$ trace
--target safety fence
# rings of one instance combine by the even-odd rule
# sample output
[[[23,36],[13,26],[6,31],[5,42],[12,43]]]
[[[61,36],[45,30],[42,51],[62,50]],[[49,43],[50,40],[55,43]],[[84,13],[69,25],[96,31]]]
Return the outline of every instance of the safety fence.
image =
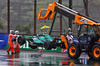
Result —
[[[37,20],[37,16],[39,11],[39,9],[43,8],[46,9],[48,8],[48,4],[55,2],[57,2],[60,0],[36,0],[37,2],[36,1],[36,6],[34,6],[34,0],[0,0],[0,32],[1,34],[4,33],[8,34],[8,27],[10,28],[11,31],[11,29],[15,30],[19,30],[20,34],[32,34],[33,36],[34,32],[34,28],[35,26],[36,28],[36,34],[40,32],[42,30],[40,29],[43,25],[44,27],[44,22],[45,20]],[[100,21],[99,14],[100,16],[100,0],[88,0],[88,11],[89,17],[98,21]],[[85,0],[73,0],[72,3],[72,9],[80,13],[85,15],[85,9],[83,1]],[[60,16],[58,13],[55,20],[55,23],[53,29],[53,33],[52,31],[51,35],[56,36],[56,35],[59,36],[60,34],[60,32],[54,32],[55,30],[58,31],[56,30],[60,31]],[[62,15],[62,33],[63,33],[68,31],[69,23],[69,19],[66,17]],[[74,24],[72,24],[72,29],[73,33],[77,33],[77,28],[78,26]],[[62,0],[62,4],[68,7],[69,7],[69,0]],[[48,21],[46,20],[46,24],[47,26],[51,26],[52,22],[52,20],[48,20]],[[36,17],[34,17],[34,7],[36,7]],[[8,14],[8,4],[10,9],[10,11],[9,9],[10,13],[8,16]],[[36,18],[36,25],[34,26],[34,18]],[[9,21],[9,23],[8,23],[8,19]],[[74,22],[73,20],[72,22]],[[8,18],[9,16],[9,19]],[[10,26],[7,25],[10,24],[8,25]]]

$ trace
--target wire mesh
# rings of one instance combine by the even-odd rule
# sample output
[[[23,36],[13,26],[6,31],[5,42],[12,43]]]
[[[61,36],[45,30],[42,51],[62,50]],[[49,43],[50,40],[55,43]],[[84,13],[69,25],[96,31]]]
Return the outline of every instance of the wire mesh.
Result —
[[[0,0],[0,33],[7,33],[7,24],[8,26],[7,19],[7,0]]]
[[[35,8],[34,4],[34,0],[10,0],[10,29],[17,30],[21,33],[19,34],[34,34],[34,6]],[[8,23],[7,19],[8,17],[7,18],[8,13],[7,11],[8,7],[7,9],[8,0],[0,0],[0,33],[7,33]],[[88,9],[89,17],[97,21],[100,21],[99,14],[100,16],[100,0],[88,0]],[[71,0],[73,1],[72,8],[74,10],[80,13],[85,15],[85,10],[83,0]],[[43,8],[46,9],[48,8],[48,4],[55,2],[58,2],[58,0],[35,0],[37,1],[36,5],[37,3],[36,10],[36,15],[38,15],[39,9]],[[60,14],[57,14],[55,22],[51,35],[55,36],[57,36],[55,35],[60,36]],[[42,31],[41,30],[40,28],[43,26],[44,26],[44,22],[46,21],[46,25],[51,27],[52,21],[54,20],[37,20],[36,18],[36,32],[37,34]],[[67,34],[69,25],[69,21],[67,17],[63,16],[62,17],[62,34],[65,34],[63,33]],[[75,34],[76,36],[77,30],[78,29],[76,24],[73,24],[72,27],[73,34]],[[69,0],[62,0],[62,4],[68,7],[69,5]],[[37,19],[37,16],[36,17]]]

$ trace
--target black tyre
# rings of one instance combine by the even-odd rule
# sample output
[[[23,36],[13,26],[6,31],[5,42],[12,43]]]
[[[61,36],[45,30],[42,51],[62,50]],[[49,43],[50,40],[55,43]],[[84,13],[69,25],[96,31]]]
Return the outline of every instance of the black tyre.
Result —
[[[75,44],[70,44],[68,48],[68,56],[72,59],[76,59],[80,56],[81,52],[79,47]]]
[[[87,50],[88,56],[91,58],[89,59],[93,59],[92,50],[91,51],[92,47],[93,46],[89,46]]]
[[[21,46],[22,45],[26,43],[26,41],[25,37],[21,36],[19,37],[18,38],[18,42]]]
[[[60,45],[60,48],[66,49],[64,42],[63,41]]]
[[[88,51],[88,55],[92,60],[93,58],[93,56],[91,50],[89,53]]]
[[[48,41],[44,43],[44,48],[47,50],[51,50],[53,47],[53,42],[49,41]]]
[[[35,43],[34,45],[32,41],[30,44],[29,42],[29,47],[33,49],[36,49],[37,47],[37,45]]]
[[[92,51],[93,59],[98,60],[100,60],[100,46],[98,45],[94,45],[92,49]]]

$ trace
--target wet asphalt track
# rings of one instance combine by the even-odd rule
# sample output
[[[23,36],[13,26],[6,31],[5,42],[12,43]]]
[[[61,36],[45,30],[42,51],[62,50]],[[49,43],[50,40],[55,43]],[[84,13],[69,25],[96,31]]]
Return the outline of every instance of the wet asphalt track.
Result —
[[[23,51],[22,49],[20,53],[18,53],[11,55],[7,55],[6,50],[4,50],[0,49],[0,66],[99,66],[100,65],[100,61],[97,61],[89,59],[90,58],[86,55],[88,54],[83,54],[78,58],[80,59],[71,59],[69,58],[67,53],[63,53],[51,52],[43,52],[42,54],[37,51],[26,51],[28,50],[24,51],[26,50]]]

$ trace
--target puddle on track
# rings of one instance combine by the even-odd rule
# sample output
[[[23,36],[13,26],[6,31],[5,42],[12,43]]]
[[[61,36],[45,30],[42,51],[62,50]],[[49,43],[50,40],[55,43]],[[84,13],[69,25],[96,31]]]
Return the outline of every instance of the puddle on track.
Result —
[[[65,57],[65,55],[59,55],[62,53],[54,54],[56,53],[50,54],[48,53],[47,55],[46,53],[41,55],[42,54],[37,53],[39,54],[27,53],[15,53],[17,54],[10,55],[4,54],[0,54],[0,66],[92,66],[90,65],[95,66],[99,66],[100,65],[100,61],[96,61],[91,59],[88,59],[90,58],[85,56],[85,55],[82,56],[78,59],[70,59],[67,55],[67,53]]]

